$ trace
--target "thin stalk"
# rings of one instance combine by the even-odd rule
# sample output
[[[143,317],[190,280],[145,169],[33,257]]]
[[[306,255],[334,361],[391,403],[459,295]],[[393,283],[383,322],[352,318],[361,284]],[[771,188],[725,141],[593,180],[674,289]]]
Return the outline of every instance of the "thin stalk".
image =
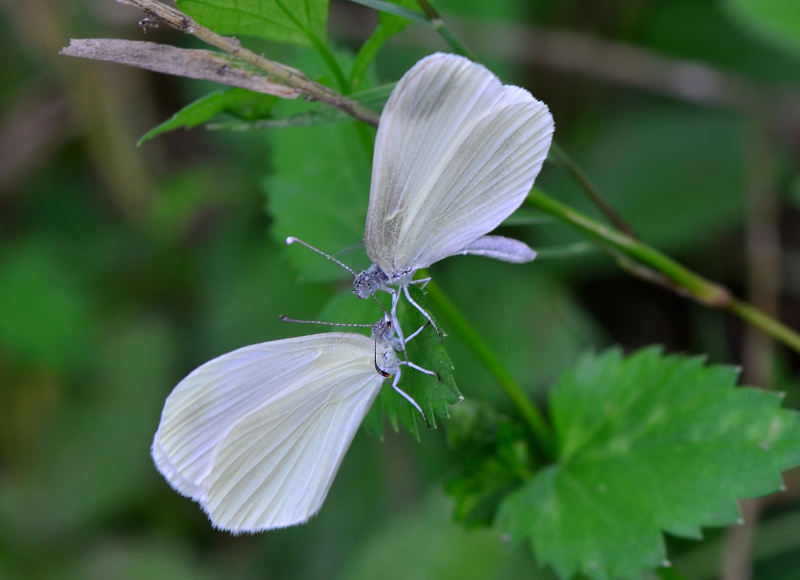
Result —
[[[445,41],[449,45],[453,51],[474,61],[478,62],[475,56],[455,35],[441,16],[431,4],[426,0],[415,0],[427,18],[430,24]]]
[[[285,17],[293,23],[293,25],[304,32],[309,41],[323,60],[330,71],[336,79],[340,92],[347,95],[351,92],[349,84],[338,63],[326,44],[321,41],[312,33],[310,29],[304,27],[302,23],[288,10],[280,0],[275,0],[277,5]]]
[[[527,203],[555,217],[594,240],[613,253],[621,253],[627,258],[663,277],[670,285],[663,284],[679,294],[689,296],[701,303],[713,308],[727,310],[752,326],[757,328],[796,351],[800,353],[800,334],[773,318],[750,305],[732,296],[728,289],[703,277],[646,244],[598,222],[579,212],[547,196],[539,190],[533,190],[526,199]]]
[[[616,228],[633,238],[638,238],[635,232],[612,206],[602,195],[596,186],[575,161],[555,142],[552,142],[550,150],[575,181],[589,198],[608,218]]]
[[[558,218],[565,223],[594,239],[606,247],[610,247],[665,276],[680,288],[702,303],[715,308],[726,307],[731,299],[730,293],[727,289],[704,278],[681,265],[657,250],[610,227],[600,223],[577,211],[547,196],[539,190],[533,190],[526,200],[530,204]]]
[[[313,36],[309,35],[310,41],[327,66],[336,79],[340,91],[344,94],[350,94],[352,90],[350,83],[336,60],[333,54],[325,43]]]
[[[536,439],[546,459],[551,460],[555,459],[555,445],[551,431],[542,415],[519,384],[513,378],[496,355],[484,341],[457,307],[432,280],[426,287],[427,296],[436,307],[437,311],[464,341],[495,379],[522,415]]]
[[[800,352],[800,334],[761,311],[747,303],[732,297],[727,309],[731,312],[752,326],[759,329],[768,335],[797,351]]]

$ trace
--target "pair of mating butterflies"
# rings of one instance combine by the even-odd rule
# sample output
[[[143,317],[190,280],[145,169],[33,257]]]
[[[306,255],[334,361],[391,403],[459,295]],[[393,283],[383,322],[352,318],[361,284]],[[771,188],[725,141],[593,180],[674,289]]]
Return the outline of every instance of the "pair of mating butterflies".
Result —
[[[241,348],[205,363],[182,380],[167,398],[151,450],[158,469],[176,490],[198,502],[216,527],[238,534],[301,524],[319,510],[348,447],[387,376],[393,375],[396,390],[402,365],[416,366],[396,356],[406,342],[395,312],[401,291],[413,303],[407,289],[416,271],[454,254],[476,254],[516,263],[531,261],[536,253],[520,241],[487,235],[522,204],[547,155],[554,127],[548,108],[523,89],[503,84],[485,68],[457,55],[435,54],[421,60],[400,79],[385,105],[377,134],[365,236],[366,251],[374,265],[356,276],[355,293],[364,298],[381,289],[392,293],[392,312],[374,326],[372,339],[356,333],[334,332],[268,342]]]

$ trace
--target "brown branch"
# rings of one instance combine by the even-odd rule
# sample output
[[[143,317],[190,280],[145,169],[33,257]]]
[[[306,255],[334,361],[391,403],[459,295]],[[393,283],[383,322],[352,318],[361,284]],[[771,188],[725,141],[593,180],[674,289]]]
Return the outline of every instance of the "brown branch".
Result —
[[[379,114],[364,107],[355,101],[348,99],[325,86],[313,81],[298,70],[265,58],[243,47],[237,38],[222,36],[199,24],[191,18],[176,9],[155,0],[116,0],[120,3],[136,7],[143,11],[150,22],[163,22],[179,31],[192,35],[205,42],[266,73],[275,79],[298,90],[309,97],[332,106],[359,120],[377,126],[379,118]]]
[[[241,62],[222,54],[208,50],[186,49],[148,42],[113,39],[71,39],[69,46],[62,49],[59,54],[76,57],[115,62],[166,74],[211,81],[273,95],[287,99],[294,99],[302,94],[299,90],[286,85],[273,82],[269,78],[242,67]]]

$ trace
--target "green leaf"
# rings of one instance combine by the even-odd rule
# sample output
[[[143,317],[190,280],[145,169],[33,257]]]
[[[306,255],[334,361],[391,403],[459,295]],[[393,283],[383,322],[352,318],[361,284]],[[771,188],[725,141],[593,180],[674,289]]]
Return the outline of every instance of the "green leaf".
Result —
[[[272,172],[263,183],[267,198],[267,210],[274,220],[271,232],[276,242],[283,244],[287,236],[295,236],[324,251],[334,253],[357,243],[363,238],[369,192],[371,158],[358,139],[355,124],[348,124],[308,127],[295,127],[290,130],[271,131],[268,136],[272,151]],[[340,279],[349,275],[345,270],[303,247],[295,245],[287,249],[286,255],[304,281],[323,281]]]
[[[463,398],[456,386],[453,374],[454,367],[435,329],[428,325],[421,333],[406,344],[409,361],[427,370],[435,372],[438,377],[404,366],[398,387],[418,403],[426,414],[430,429],[436,427],[435,417],[449,418],[448,406],[456,404]],[[392,389],[387,380],[385,386],[378,398],[373,409],[377,407],[383,410],[395,431],[400,423],[414,434],[421,418],[419,412]],[[402,297],[398,307],[398,316],[406,338],[417,329],[428,324],[424,316]],[[411,286],[409,290],[413,298],[421,307],[425,307],[424,293],[416,286]]]
[[[475,530],[467,531],[453,523],[448,516],[450,502],[439,492],[426,494],[422,502],[417,501],[410,509],[404,509],[401,517],[386,517],[378,529],[370,531],[366,541],[355,547],[340,577],[350,580],[436,580],[455,578],[459,580],[521,579],[530,580],[551,580],[552,576],[538,568],[523,549],[511,550],[490,530]]]
[[[724,526],[740,521],[736,500],[761,496],[783,489],[780,472],[800,462],[800,421],[796,412],[780,410],[780,395],[751,388],[734,388],[737,370],[723,366],[704,366],[703,359],[661,354],[657,348],[647,348],[624,359],[617,349],[598,356],[586,355],[560,379],[552,394],[551,409],[559,450],[559,462],[540,471],[504,502],[499,519],[515,540],[529,539],[539,561],[550,564],[564,579],[580,571],[591,579],[637,578],[642,571],[663,565],[666,556],[662,531],[680,537],[700,539],[702,526]]]
[[[438,378],[404,365],[401,369],[401,379],[397,386],[411,397],[425,412],[431,428],[436,426],[435,416],[449,418],[448,406],[456,403],[462,399],[454,380],[452,363],[435,330],[429,326],[407,344],[408,360],[425,369],[438,373]],[[418,439],[422,418],[418,410],[392,388],[392,379],[387,379],[376,401],[365,419],[364,425],[380,437],[383,433],[383,417],[386,416],[395,431],[401,424]],[[320,316],[320,320],[332,322],[372,325],[384,315],[372,299],[359,299],[348,289],[333,297]],[[427,323],[421,313],[401,299],[398,309],[398,316],[406,336]],[[418,288],[410,287],[412,297],[424,308],[424,296]],[[386,308],[390,305],[389,294],[381,292],[379,298],[384,299]],[[369,328],[361,328],[362,333],[369,334]],[[332,330],[343,330],[333,326]],[[402,352],[397,355],[403,359]]]
[[[654,5],[647,25],[640,33],[642,37],[640,42],[652,51],[685,60],[702,62],[715,68],[741,74],[762,82],[796,84],[800,79],[800,69],[797,65],[797,59],[758,40],[753,36],[746,34],[742,27],[736,25],[726,12],[724,2],[700,2],[686,0],[675,2],[665,2]]]
[[[316,103],[310,107],[298,112],[279,117],[253,120],[243,120],[215,123],[209,126],[210,129],[221,130],[259,130],[303,126],[323,125],[344,122],[353,122],[353,117],[326,104]],[[379,112],[396,83],[390,83],[381,86],[348,95],[348,98]]]
[[[380,11],[378,17],[378,24],[372,35],[363,44],[356,57],[351,73],[351,83],[354,88],[358,88],[369,67],[386,41],[393,36],[403,31],[409,23],[409,19],[386,11]],[[414,0],[398,0],[392,3],[386,3],[393,7],[408,9],[413,15],[417,13],[413,10],[418,7]],[[376,5],[372,7],[381,10]]]
[[[393,2],[386,0],[351,0],[352,2],[372,8],[382,13],[394,15],[408,21],[413,21],[417,23],[432,27],[431,23],[426,16],[413,9],[416,5],[416,2],[409,2],[404,0],[400,0]]]
[[[766,42],[787,52],[800,56],[800,3],[795,0],[725,0],[722,5],[731,17],[744,28]]]
[[[468,400],[451,408],[451,419],[447,424],[448,444],[461,458],[461,470],[445,484],[445,491],[456,500],[455,519],[468,527],[487,526],[493,523],[497,509],[505,497],[528,477],[533,470],[524,426],[498,414],[487,405]]]
[[[207,121],[220,113],[227,113],[250,122],[259,119],[267,118],[275,103],[279,100],[276,96],[262,94],[239,88],[217,91],[205,96],[184,107],[170,118],[152,129],[139,139],[137,145],[140,145],[156,136],[182,127],[188,129],[192,128]]]
[[[221,34],[248,35],[275,41],[303,45],[312,45],[314,40],[324,43],[326,38],[326,24],[328,8],[328,0],[176,0],[177,6],[200,23]]]
[[[707,246],[737,225],[744,214],[744,127],[740,120],[728,114],[713,111],[659,106],[605,117],[585,124],[575,134],[577,138],[568,149],[606,198],[645,240],[669,254],[693,250],[702,245]],[[546,168],[541,177],[541,186],[546,191],[558,192],[559,200],[596,216],[597,211],[567,173]],[[550,245],[573,240],[574,236],[566,237],[562,228],[540,228],[539,234]]]

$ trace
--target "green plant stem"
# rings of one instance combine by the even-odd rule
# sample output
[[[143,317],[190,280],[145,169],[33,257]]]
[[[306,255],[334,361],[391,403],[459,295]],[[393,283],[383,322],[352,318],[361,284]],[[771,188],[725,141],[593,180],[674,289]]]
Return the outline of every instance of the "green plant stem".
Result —
[[[633,238],[638,238],[634,231],[605,198],[604,198],[595,185],[574,160],[555,142],[552,142],[550,151],[557,159],[590,199],[608,218],[616,228]]]
[[[474,61],[478,62],[474,55],[455,35],[450,29],[442,17],[430,3],[426,0],[415,0],[427,18],[430,24],[445,41],[449,45],[453,51]]]
[[[800,353],[800,334],[778,321],[748,304],[733,297],[728,289],[693,272],[662,253],[646,244],[596,221],[549,197],[535,188],[526,199],[527,203],[555,217],[594,240],[613,253],[619,253],[634,263],[627,268],[633,273],[649,280],[658,282],[679,294],[691,297],[701,303],[713,308],[727,310],[752,326],[757,328]],[[645,272],[637,272],[635,268],[644,268]]]
[[[727,307],[728,310],[752,326],[761,330],[770,336],[795,350],[800,353],[800,334],[749,304],[732,297]]]
[[[535,437],[546,459],[551,460],[555,459],[555,446],[552,433],[542,415],[519,384],[513,378],[498,358],[456,306],[432,280],[426,287],[427,296],[432,302],[451,328],[459,335],[492,375],[517,408],[524,418]]]

